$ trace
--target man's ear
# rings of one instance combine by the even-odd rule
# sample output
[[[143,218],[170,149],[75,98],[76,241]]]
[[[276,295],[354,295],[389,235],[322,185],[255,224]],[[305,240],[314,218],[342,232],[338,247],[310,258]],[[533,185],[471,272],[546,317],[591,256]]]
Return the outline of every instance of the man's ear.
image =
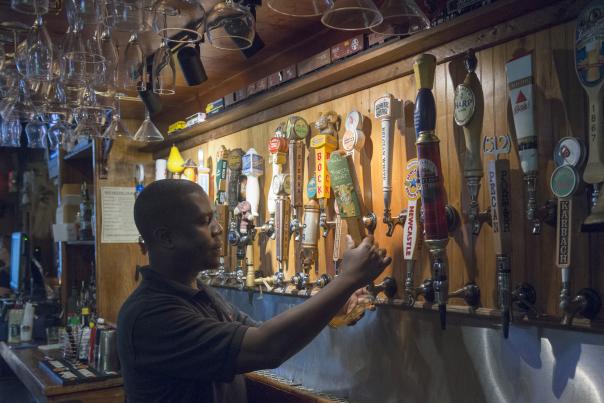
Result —
[[[171,231],[165,226],[161,226],[153,230],[153,237],[158,246],[168,249],[174,249],[174,244]]]

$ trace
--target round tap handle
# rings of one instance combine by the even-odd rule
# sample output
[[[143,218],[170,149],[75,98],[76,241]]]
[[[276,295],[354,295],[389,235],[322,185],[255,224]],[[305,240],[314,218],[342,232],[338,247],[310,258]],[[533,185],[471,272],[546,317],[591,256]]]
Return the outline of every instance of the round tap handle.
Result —
[[[567,325],[572,325],[573,320],[576,315],[579,315],[587,319],[592,320],[597,316],[601,308],[602,303],[599,294],[594,290],[590,288],[582,288],[570,302],[563,318],[562,324]]]
[[[533,286],[525,282],[523,282],[515,288],[515,289],[512,293],[512,299],[516,304],[520,311],[526,314],[528,311],[532,311],[538,318],[540,315],[539,311],[535,308],[536,298],[536,292]]]
[[[391,299],[395,296],[397,289],[396,281],[391,277],[385,277],[382,282],[376,285],[372,284],[368,285],[368,290],[375,298],[380,292],[384,292],[385,296],[389,299]]]
[[[480,289],[478,285],[473,282],[469,282],[463,287],[453,292],[448,295],[449,298],[455,298],[459,297],[464,299],[465,303],[469,306],[474,309],[478,308],[480,304]]]
[[[416,293],[416,296],[421,295],[423,296],[425,301],[430,304],[434,303],[435,298],[433,280],[431,279],[425,279],[422,284],[415,289]]]

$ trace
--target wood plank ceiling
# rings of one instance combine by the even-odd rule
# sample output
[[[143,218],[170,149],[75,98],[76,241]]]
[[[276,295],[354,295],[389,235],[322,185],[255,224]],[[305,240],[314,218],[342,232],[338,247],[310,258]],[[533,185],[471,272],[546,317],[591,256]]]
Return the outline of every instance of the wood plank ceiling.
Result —
[[[196,87],[188,87],[176,59],[177,82],[176,95],[161,96],[162,111],[153,117],[164,133],[168,124],[176,120],[183,119],[191,114],[204,109],[207,103],[242,87],[282,68],[312,55],[354,35],[356,33],[329,30],[322,25],[319,18],[294,18],[279,14],[264,5],[257,8],[257,18],[256,31],[265,44],[264,48],[248,59],[239,51],[229,51],[216,49],[206,42],[201,45],[202,62],[209,80]],[[67,24],[64,3],[59,12],[51,12],[45,16],[45,24],[52,38],[60,42],[66,30]],[[0,0],[0,22],[11,21],[18,21],[30,26],[33,22],[33,16],[16,13],[10,9],[10,0]],[[159,37],[152,32],[145,32],[139,36],[143,51],[151,55],[160,45]],[[145,111],[141,102],[125,101],[122,106],[122,116],[129,118],[142,118]],[[114,33],[114,38],[118,43],[122,53],[128,40],[128,33]],[[201,0],[207,14],[219,0]]]

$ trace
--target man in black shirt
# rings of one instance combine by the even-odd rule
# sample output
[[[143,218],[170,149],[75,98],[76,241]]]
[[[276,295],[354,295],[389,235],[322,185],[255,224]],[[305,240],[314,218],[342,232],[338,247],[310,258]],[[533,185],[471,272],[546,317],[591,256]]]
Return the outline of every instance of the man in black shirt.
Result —
[[[160,180],[146,187],[137,198],[134,210],[135,221],[149,253],[150,266],[142,270],[143,281],[122,306],[118,319],[118,349],[128,402],[246,402],[245,383],[241,374],[258,369],[275,368],[299,351],[314,338],[338,311],[352,309],[355,290],[376,278],[391,261],[369,236],[354,250],[350,241],[342,263],[342,273],[320,292],[303,303],[259,325],[227,302],[210,288],[195,281],[201,269],[216,268],[219,263],[221,226],[215,221],[210,200],[201,187],[187,180]]]

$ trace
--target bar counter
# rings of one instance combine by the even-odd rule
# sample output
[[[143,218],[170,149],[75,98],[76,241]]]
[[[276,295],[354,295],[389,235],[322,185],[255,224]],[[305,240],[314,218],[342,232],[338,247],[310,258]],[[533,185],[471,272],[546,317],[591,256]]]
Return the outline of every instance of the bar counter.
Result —
[[[0,342],[0,355],[3,359],[38,402],[54,402],[77,401],[83,403],[121,403],[125,402],[123,387],[123,379],[118,377],[96,382],[90,382],[81,384],[64,386],[55,381],[52,377],[39,367],[39,363],[45,355],[58,358],[61,354],[60,350],[51,350],[44,352],[36,348],[20,348],[14,349],[4,342]]]

